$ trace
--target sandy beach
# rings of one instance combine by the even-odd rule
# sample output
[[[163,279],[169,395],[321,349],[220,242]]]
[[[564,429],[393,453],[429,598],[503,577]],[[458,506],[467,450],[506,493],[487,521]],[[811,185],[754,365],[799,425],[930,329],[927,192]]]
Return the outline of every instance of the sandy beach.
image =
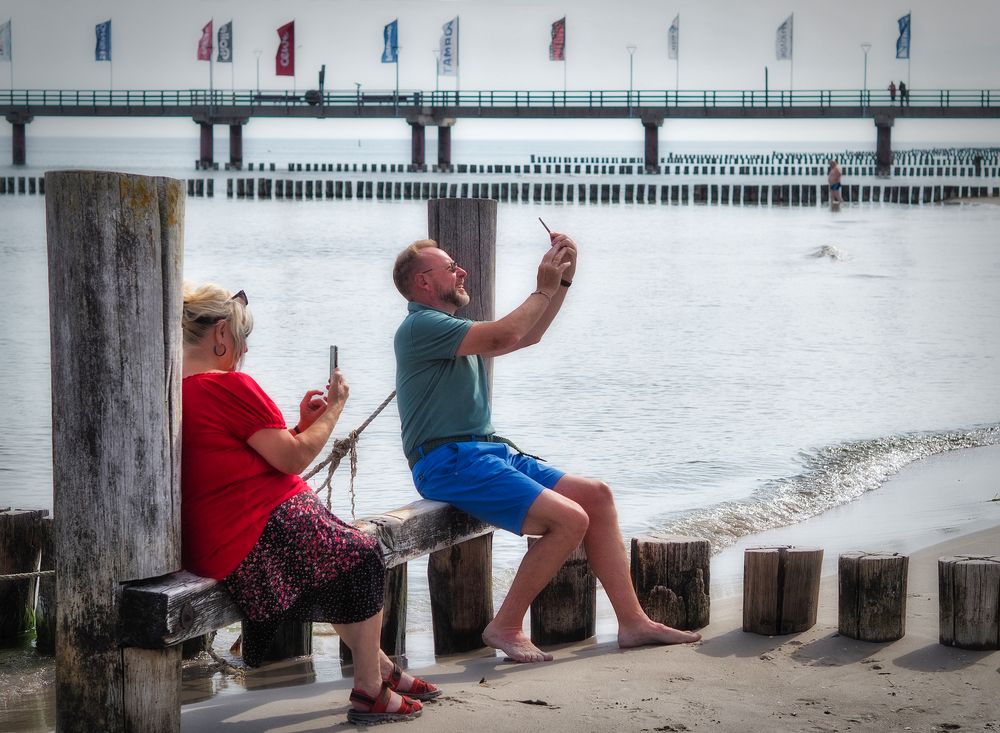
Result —
[[[797,541],[806,533],[814,547],[830,541],[825,568],[856,534],[858,517],[901,486],[920,487],[948,513],[954,492],[940,483],[944,474],[976,495],[977,522],[913,529],[922,535],[907,541],[923,548],[910,553],[906,635],[896,642],[876,644],[841,637],[837,631],[837,582],[835,572],[824,571],[817,625],[805,633],[770,637],[742,632],[742,599],[737,593],[713,599],[712,619],[699,644],[680,647],[619,650],[612,635],[599,630],[596,640],[556,648],[554,662],[528,666],[515,665],[485,651],[445,659],[411,670],[443,686],[445,695],[426,706],[422,718],[405,724],[405,731],[518,731],[544,729],[556,731],[943,731],[1000,731],[1000,651],[972,652],[938,644],[937,557],[958,554],[1000,554],[1000,502],[992,501],[1000,491],[1000,450],[997,446],[932,457],[907,467],[873,495],[816,519],[812,528],[798,526],[767,533],[766,542]],[[223,692],[183,707],[182,730],[194,732],[311,731],[354,728],[345,721],[349,680],[302,684],[302,662],[274,664],[251,673],[245,684],[252,692]],[[877,546],[857,538],[853,548],[896,550],[888,530],[871,539]],[[186,699],[199,698],[197,685],[184,684]],[[742,544],[765,543],[759,535]],[[737,546],[719,557],[742,552]]]

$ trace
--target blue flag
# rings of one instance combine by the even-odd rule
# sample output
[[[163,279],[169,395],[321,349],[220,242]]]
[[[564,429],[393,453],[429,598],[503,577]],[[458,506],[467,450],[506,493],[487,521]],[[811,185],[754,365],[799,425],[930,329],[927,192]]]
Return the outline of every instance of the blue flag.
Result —
[[[111,61],[111,20],[96,25],[96,38],[95,61]]]
[[[896,43],[896,59],[910,59],[911,19],[911,13],[909,13],[898,19],[899,36]]]
[[[384,26],[384,48],[381,59],[382,63],[398,63],[398,19]]]

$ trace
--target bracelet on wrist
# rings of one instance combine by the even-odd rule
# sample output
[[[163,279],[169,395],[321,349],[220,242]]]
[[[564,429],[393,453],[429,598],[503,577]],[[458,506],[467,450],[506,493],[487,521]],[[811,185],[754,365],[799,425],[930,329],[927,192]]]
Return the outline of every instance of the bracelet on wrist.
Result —
[[[537,294],[544,296],[549,301],[551,301],[551,296],[544,292],[540,290],[537,290],[532,293],[532,295]]]
[[[568,288],[572,285],[572,281],[568,281],[564,279],[561,279],[560,284],[563,287]]]

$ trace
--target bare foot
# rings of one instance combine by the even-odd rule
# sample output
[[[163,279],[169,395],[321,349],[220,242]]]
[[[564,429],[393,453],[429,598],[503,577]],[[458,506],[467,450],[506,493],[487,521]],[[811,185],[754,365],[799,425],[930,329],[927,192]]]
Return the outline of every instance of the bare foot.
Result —
[[[700,633],[675,629],[652,621],[648,620],[631,627],[620,627],[618,635],[618,643],[621,648],[628,648],[649,645],[667,645],[697,642],[702,638]]]
[[[553,659],[552,655],[543,652],[534,645],[521,629],[513,629],[509,630],[497,629],[487,626],[482,635],[483,642],[490,647],[501,650],[513,661],[521,663],[529,663],[545,661],[549,661]]]

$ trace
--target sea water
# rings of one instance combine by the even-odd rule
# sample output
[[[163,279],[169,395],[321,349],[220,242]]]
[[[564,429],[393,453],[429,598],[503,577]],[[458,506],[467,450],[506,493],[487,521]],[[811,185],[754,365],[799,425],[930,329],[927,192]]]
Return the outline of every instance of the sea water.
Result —
[[[508,313],[534,289],[535,269],[549,242],[536,217],[579,242],[579,268],[563,309],[540,345],[496,360],[493,405],[496,430],[563,469],[606,480],[615,490],[623,534],[687,533],[709,538],[717,549],[747,534],[801,521],[870,492],[909,461],[947,449],[1000,443],[1000,249],[996,245],[1000,207],[980,204],[936,205],[846,204],[836,211],[821,207],[498,204],[496,313]],[[392,335],[406,308],[391,282],[391,263],[399,249],[428,232],[425,201],[250,201],[219,198],[186,201],[184,276],[247,291],[256,324],[244,369],[258,380],[294,424],[301,395],[325,383],[329,344],[337,344],[352,395],[335,434],[340,438],[367,418],[393,388]],[[52,508],[50,412],[49,349],[44,197],[0,197],[0,396],[0,505]],[[361,436],[354,502],[357,517],[398,507],[417,498],[401,451],[398,418],[393,403]],[[179,144],[165,143],[157,156],[137,141],[101,141],[90,155],[32,150],[38,169],[63,165],[191,175]],[[520,538],[498,535],[494,547],[495,586],[501,598],[525,546]],[[420,563],[411,564],[409,628],[416,637],[429,629],[429,607]],[[347,462],[335,474],[331,506],[342,517],[352,516]],[[502,155],[522,163],[544,146],[519,143]],[[280,152],[285,159],[306,161],[315,151],[306,143]]]

